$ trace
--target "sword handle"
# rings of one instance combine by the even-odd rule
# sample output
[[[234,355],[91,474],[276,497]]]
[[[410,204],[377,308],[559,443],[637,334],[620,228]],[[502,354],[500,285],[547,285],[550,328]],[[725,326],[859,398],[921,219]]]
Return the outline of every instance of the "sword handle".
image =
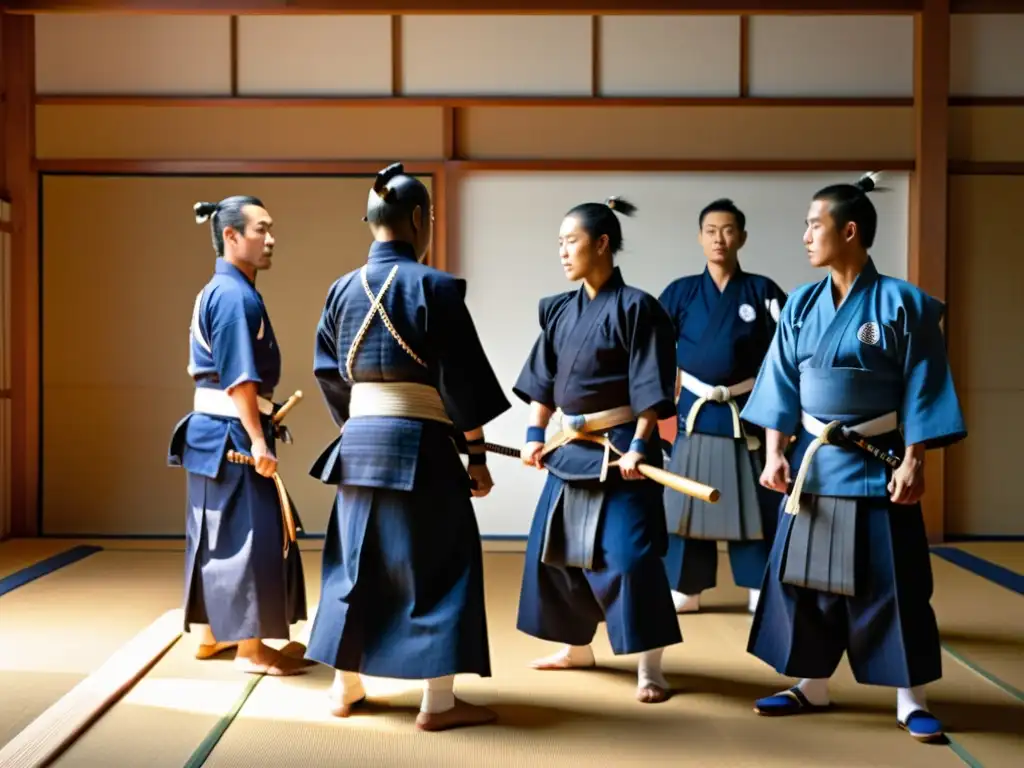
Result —
[[[281,423],[289,411],[303,399],[303,393],[301,390],[297,390],[282,406],[274,415],[272,418],[272,422],[276,425]]]
[[[244,455],[233,450],[229,449],[226,454],[226,458],[230,462],[238,464],[243,464],[251,466],[255,466],[255,461],[252,457]]]
[[[863,450],[869,453],[877,459],[885,463],[894,470],[899,468],[902,462],[900,458],[883,451],[870,443],[858,433],[849,429],[843,428],[842,432],[843,436]]]

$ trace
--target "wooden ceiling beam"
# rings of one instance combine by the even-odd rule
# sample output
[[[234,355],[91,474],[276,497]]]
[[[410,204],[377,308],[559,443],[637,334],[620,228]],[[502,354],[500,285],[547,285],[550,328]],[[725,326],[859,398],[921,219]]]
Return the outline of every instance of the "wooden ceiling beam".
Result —
[[[394,0],[12,0],[2,4],[7,13],[92,12],[254,14],[350,13],[371,14],[547,14],[626,15],[649,14],[865,14],[914,13],[921,9],[924,0],[711,0],[535,0]]]

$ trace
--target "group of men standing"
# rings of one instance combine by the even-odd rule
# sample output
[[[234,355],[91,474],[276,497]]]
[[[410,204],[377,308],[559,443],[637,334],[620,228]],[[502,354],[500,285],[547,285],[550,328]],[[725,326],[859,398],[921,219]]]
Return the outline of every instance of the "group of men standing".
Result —
[[[595,666],[589,643],[603,621],[615,654],[639,653],[637,700],[655,704],[671,697],[662,668],[663,649],[682,640],[677,614],[699,610],[701,594],[716,584],[718,542],[727,542],[735,582],[749,591],[750,652],[799,683],[754,704],[759,715],[795,715],[829,708],[828,681],[845,651],[858,681],[897,689],[897,724],[922,742],[941,739],[943,726],[929,711],[923,686],[941,676],[937,625],[930,604],[931,570],[920,504],[925,451],[967,436],[943,347],[940,303],[907,282],[879,274],[869,254],[877,227],[872,174],[855,183],[828,186],[813,195],[803,240],[812,265],[829,270],[824,279],[786,294],[773,280],[741,269],[738,256],[747,238],[745,215],[729,200],[716,200],[698,214],[698,233],[708,263],[703,273],[674,280],[657,299],[626,284],[614,259],[624,243],[619,218],[636,210],[622,198],[578,205],[563,216],[558,254],[567,279],[581,287],[539,301],[540,334],[512,390],[531,409],[521,461],[548,473],[528,537],[517,628],[565,647],[533,665],[548,670]],[[422,264],[431,240],[433,213],[427,189],[396,163],[376,175],[365,218],[374,238],[365,266],[339,278],[330,288],[315,334],[314,372],[339,434],[312,467],[312,476],[338,488],[325,540],[321,597],[307,649],[294,642],[276,651],[262,641],[289,638],[289,626],[307,616],[294,510],[276,474],[275,440],[287,436],[272,396],[280,377],[280,352],[254,279],[272,263],[272,219],[260,200],[242,196],[196,206],[197,221],[212,220],[215,274],[196,298],[191,325],[189,374],[196,380],[194,407],[173,432],[169,461],[189,473],[185,624],[204,626],[197,656],[207,659],[235,647],[237,665],[251,673],[291,675],[317,662],[335,668],[331,712],[345,718],[366,700],[359,674],[425,681],[418,728],[438,730],[493,721],[496,713],[454,697],[454,674],[490,675],[480,538],[471,500],[491,491],[484,426],[511,407],[484,353],[465,302],[465,281]],[[673,415],[679,422],[666,469],[720,491],[716,504],[658,484],[665,457],[656,422]]]

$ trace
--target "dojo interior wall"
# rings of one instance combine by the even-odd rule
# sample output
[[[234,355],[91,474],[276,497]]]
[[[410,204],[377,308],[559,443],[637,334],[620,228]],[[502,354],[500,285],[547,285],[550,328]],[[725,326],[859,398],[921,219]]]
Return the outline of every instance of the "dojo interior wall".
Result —
[[[787,293],[800,284],[821,278],[809,264],[801,241],[809,197],[824,185],[849,178],[850,174],[825,173],[749,174],[727,173],[533,173],[529,174],[479,173],[460,185],[459,259],[456,270],[470,281],[468,301],[474,320],[500,381],[509,392],[538,334],[538,299],[578,287],[566,282],[558,259],[557,234],[564,212],[580,202],[621,194],[639,207],[634,218],[622,218],[624,249],[616,259],[626,281],[656,296],[676,277],[702,271],[706,262],[697,240],[699,211],[707,202],[721,196],[731,197],[747,216],[748,241],[740,256],[743,269],[771,276]],[[476,503],[482,531],[498,535],[525,535],[543,482],[543,473],[496,456],[489,462],[497,490]],[[906,278],[909,173],[897,173],[886,178],[891,191],[876,198],[881,221],[873,256],[880,271]],[[517,446],[522,443],[530,408],[510,394],[513,407],[488,427],[489,440]]]
[[[950,186],[950,313],[946,326],[951,358],[970,433],[970,440],[949,450],[947,529],[954,534],[996,533],[1007,536],[1024,536],[1020,483],[1021,456],[1018,436],[1024,428],[1024,319],[1021,309],[1021,294],[1024,281],[1024,233],[1016,223],[1024,203],[1024,175],[953,175]]]
[[[5,538],[11,529],[12,479],[12,401],[10,394],[12,383],[12,357],[11,316],[12,304],[10,206],[8,201],[0,199],[0,539]]]
[[[337,435],[312,373],[315,328],[331,282],[364,262],[371,238],[361,218],[372,178],[269,178],[46,176],[43,180],[43,386],[42,503],[45,534],[174,535],[183,534],[185,473],[167,466],[167,449],[174,424],[191,410],[193,385],[187,373],[189,324],[195,297],[209,278],[214,260],[209,224],[198,226],[191,208],[196,201],[221,199],[232,194],[252,194],[262,199],[274,218],[277,243],[272,269],[260,276],[257,288],[266,300],[282,354],[282,379],[275,395],[281,402],[298,389],[305,398],[287,417],[295,442],[279,447],[280,472],[310,533],[325,530],[333,493],[306,473],[319,453]]]
[[[536,198],[550,201],[520,237],[542,243],[553,263],[555,220],[577,189],[588,196],[609,194],[596,174],[542,173],[615,160],[632,172],[647,164],[749,164],[729,194],[742,201],[747,183],[762,184],[781,166],[848,179],[863,160],[905,171],[915,162],[913,89],[914,27],[910,16],[634,16],[469,16],[274,16],[47,14],[35,16],[33,152],[40,172],[176,173],[190,178],[221,161],[264,177],[273,161],[286,161],[298,172],[321,174],[325,163],[411,161],[446,163],[451,269],[487,271],[487,253],[502,253],[506,228],[495,221],[483,246],[484,230],[466,233],[470,213],[502,199],[526,209],[534,207],[504,191],[525,183]],[[1024,15],[953,15],[951,31],[950,122],[951,200],[966,174],[983,186],[1024,161]],[[1006,487],[985,450],[1011,455],[1012,442],[972,416],[970,441],[947,454],[947,527],[952,532],[974,534],[1021,533],[1016,494]],[[1001,257],[1002,253],[980,253],[980,244],[997,224],[992,207],[978,206],[969,222],[951,210],[949,283],[951,356],[961,360],[957,328],[981,328],[1014,307],[999,297],[970,298],[957,292],[960,272]],[[179,531],[181,487],[171,470],[162,471],[175,510],[164,520],[127,508],[96,513],[112,532]],[[528,513],[492,509],[499,495],[479,507],[484,531],[516,532],[510,521]],[[634,196],[643,201],[649,187],[703,177],[683,172],[622,177],[645,182]],[[185,329],[179,302],[167,307],[168,323],[183,323],[165,356],[183,355]],[[521,346],[490,352],[496,366],[518,370],[524,352]],[[653,236],[646,202],[626,233],[634,241]],[[89,260],[99,254],[93,223],[76,248]],[[167,240],[206,243],[206,234],[183,218],[183,234]],[[1001,486],[1003,495],[979,512],[976,488]],[[44,455],[39,486],[43,500],[49,484],[54,462]],[[531,331],[535,328],[536,289],[523,298]],[[304,458],[288,467],[290,483],[304,482]],[[39,213],[46,231],[56,215],[43,195]],[[322,408],[306,385],[308,397],[295,419]],[[1005,350],[994,349],[983,365],[1005,366]],[[199,250],[187,255],[192,268],[209,269]],[[314,450],[301,428],[300,443],[287,451]],[[877,199],[881,208],[907,196],[892,193]],[[153,445],[163,461],[167,426]],[[110,477],[94,487],[109,490],[126,479]],[[322,513],[302,507],[311,530]],[[518,164],[514,175],[494,172],[501,163]],[[1019,187],[1006,180],[1010,200],[1021,201]],[[801,231],[802,209],[790,224],[795,239]],[[966,370],[957,362],[954,372],[963,391]],[[157,186],[169,180],[150,176],[136,181]],[[287,355],[308,356],[306,341]],[[747,259],[763,235],[752,232]],[[41,335],[52,337],[44,310]],[[112,391],[98,389],[96,399],[113,399]],[[280,263],[266,289],[282,277]],[[681,211],[678,227],[695,214]],[[43,532],[53,533],[44,509]],[[317,286],[317,305],[329,280]]]

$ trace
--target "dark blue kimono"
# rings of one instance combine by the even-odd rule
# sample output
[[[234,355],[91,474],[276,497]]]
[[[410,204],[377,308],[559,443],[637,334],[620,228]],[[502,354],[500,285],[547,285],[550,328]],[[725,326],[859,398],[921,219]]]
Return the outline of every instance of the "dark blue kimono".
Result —
[[[921,686],[941,677],[939,634],[931,605],[932,577],[928,545],[920,505],[893,505],[887,488],[892,472],[886,464],[861,450],[825,444],[814,453],[801,498],[845,502],[854,516],[853,595],[794,585],[783,581],[791,533],[806,513],[781,515],[747,649],[784,675],[803,678],[828,678],[846,651],[856,679],[861,683],[900,687]],[[834,420],[853,426],[892,412],[898,416],[899,429],[872,437],[870,443],[900,456],[908,444],[924,444],[928,449],[947,446],[966,438],[966,429],[948,364],[941,326],[942,304],[906,281],[879,274],[870,259],[837,310],[833,304],[831,276],[795,290],[782,312],[777,331],[753,391],[742,413],[746,421],[796,437],[790,461],[793,478],[813,438],[801,421],[805,414],[825,423]]]
[[[249,457],[252,444],[239,418],[193,411],[175,426],[169,451],[168,464],[185,468],[188,480],[188,501],[186,521],[185,624],[209,624],[217,642],[290,638],[289,625],[306,618],[306,594],[299,547],[292,546],[286,559],[283,554],[283,522],[278,494],[273,479],[260,476],[252,467],[228,462],[224,455],[232,449]],[[230,263],[218,257],[213,277],[196,299],[190,331],[189,372],[198,388],[221,390],[255,381],[260,396],[269,402],[280,379],[281,356],[263,300],[249,279]],[[263,414],[262,422],[268,447],[274,452],[276,434],[269,414]]]
[[[348,377],[349,352],[371,307],[358,270],[343,276],[331,286],[316,333],[314,371],[332,416],[342,432],[316,462],[310,474],[338,489],[325,540],[321,597],[306,657],[337,669],[388,678],[421,679],[463,673],[490,676],[480,536],[470,494],[470,480],[456,445],[465,440],[462,433],[484,425],[510,408],[481,345],[464,301],[466,282],[417,261],[412,247],[400,242],[374,242],[369,251],[366,279],[376,297],[394,267],[398,268],[381,303],[391,323],[410,350],[403,349],[378,315],[368,324],[352,361],[352,379]],[[410,382],[436,387],[452,425],[426,419],[365,415],[350,418],[352,384],[363,382]]]
[[[528,539],[517,624],[519,630],[538,638],[575,645],[590,644],[599,622],[605,621],[611,646],[616,654],[636,653],[682,642],[662,559],[667,539],[661,486],[649,480],[624,480],[616,468],[611,468],[604,484],[599,481],[604,449],[592,443],[572,442],[548,454],[544,461],[548,474],[535,512]],[[584,288],[540,300],[541,333],[515,384],[514,393],[526,403],[535,401],[574,416],[630,405],[635,419],[609,430],[608,437],[621,452],[627,452],[636,429],[635,415],[652,409],[660,420],[673,415],[674,337],[671,322],[655,299],[641,290],[626,286],[618,268],[592,301]],[[599,487],[604,496],[595,525],[592,568],[544,563],[545,540],[553,517],[563,514],[569,486]],[[647,464],[662,466],[661,442],[656,427],[647,444]]]
[[[699,395],[681,385],[677,403],[678,429],[669,470],[720,489],[723,498],[713,506],[665,488],[665,499],[669,536],[665,565],[672,588],[690,596],[715,586],[717,573],[717,540],[727,540],[735,584],[753,590],[760,586],[776,525],[780,495],[759,485],[758,479],[763,465],[763,430],[748,424],[740,428],[761,447],[751,452],[746,439],[736,437],[732,407],[726,402],[707,401],[700,407],[693,424],[693,435],[687,436],[687,416]],[[677,339],[676,360],[679,369],[707,385],[729,387],[755,378],[774,334],[779,313],[786,301],[786,293],[769,278],[738,269],[721,292],[708,271],[674,280],[658,298],[674,322]],[[740,411],[749,394],[740,392],[731,399]]]

